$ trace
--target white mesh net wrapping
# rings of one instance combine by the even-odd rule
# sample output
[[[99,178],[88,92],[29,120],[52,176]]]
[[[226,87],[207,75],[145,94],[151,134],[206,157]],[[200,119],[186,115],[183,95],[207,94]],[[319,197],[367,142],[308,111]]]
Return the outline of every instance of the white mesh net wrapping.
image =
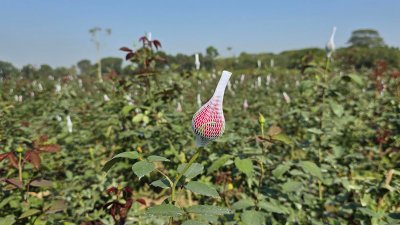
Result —
[[[227,71],[223,71],[222,75],[212,98],[197,111],[194,115],[192,121],[192,129],[196,136],[196,146],[199,147],[207,145],[210,142],[216,139],[222,135],[224,131],[225,127],[225,121],[223,113],[223,102],[224,92],[229,80],[231,73]]]

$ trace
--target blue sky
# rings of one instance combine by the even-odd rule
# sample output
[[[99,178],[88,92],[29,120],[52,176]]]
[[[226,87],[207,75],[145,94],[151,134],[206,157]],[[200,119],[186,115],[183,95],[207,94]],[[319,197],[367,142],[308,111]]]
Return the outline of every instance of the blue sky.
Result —
[[[226,48],[231,45],[235,54],[245,51],[251,53],[272,52],[309,47],[323,47],[328,39],[333,26],[337,26],[336,46],[345,47],[352,30],[360,28],[373,28],[378,30],[390,46],[400,46],[400,1],[396,0],[278,0],[274,1],[262,0],[246,0],[241,1],[229,0],[170,0],[134,1],[122,0],[118,1],[90,0],[1,0],[0,5],[0,60],[12,62],[18,67],[30,63],[36,65],[47,63],[53,66],[71,66],[81,59],[95,60],[96,53],[94,44],[90,40],[89,29],[95,26],[113,29],[112,36],[102,38],[104,43],[101,55],[122,57],[124,54],[117,49],[122,46],[131,46],[145,32],[151,31],[154,37],[162,42],[164,51],[173,54],[180,52],[188,54],[203,52],[207,46],[214,45],[222,55],[228,55]]]

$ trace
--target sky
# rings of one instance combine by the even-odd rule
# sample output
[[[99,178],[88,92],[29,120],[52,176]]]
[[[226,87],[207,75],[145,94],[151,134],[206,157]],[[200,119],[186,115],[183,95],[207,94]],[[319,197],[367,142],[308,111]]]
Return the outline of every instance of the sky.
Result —
[[[111,36],[101,35],[102,44],[101,56],[123,57],[124,53],[118,50],[122,46],[132,47],[145,32],[152,32],[152,37],[161,41],[164,51],[170,54],[182,53],[187,54],[202,52],[211,45],[217,48],[223,57],[244,52],[252,53],[269,52],[278,53],[282,51],[310,47],[323,47],[328,40],[333,26],[338,26],[335,40],[337,47],[345,47],[352,31],[361,28],[372,28],[378,30],[388,46],[400,47],[400,1],[396,0],[271,0],[159,0],[145,1],[123,0],[116,1],[94,0],[0,0],[0,61],[8,61],[19,67],[28,64],[38,65],[47,64],[54,66],[72,66],[82,59],[96,60],[96,50],[88,30],[96,26],[113,29]],[[233,47],[232,53],[227,51],[227,47]]]

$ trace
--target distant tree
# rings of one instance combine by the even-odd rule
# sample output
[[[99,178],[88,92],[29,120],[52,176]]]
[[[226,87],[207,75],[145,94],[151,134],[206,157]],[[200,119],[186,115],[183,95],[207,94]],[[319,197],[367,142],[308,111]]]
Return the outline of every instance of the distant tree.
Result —
[[[14,67],[11,63],[3,61],[0,61],[0,77],[7,78],[8,78],[17,74],[18,70],[18,69]]]
[[[366,47],[370,48],[375,47],[380,47],[385,46],[385,44],[383,38],[381,37],[380,36],[378,31],[371,29],[360,29],[352,32],[352,34],[348,42],[351,46],[356,47]]]
[[[214,47],[212,46],[208,46],[206,50],[206,55],[204,59],[203,60],[204,67],[208,70],[211,70],[214,66],[214,61],[215,59],[219,54],[218,50]]]
[[[59,67],[55,69],[54,72],[54,76],[60,78],[65,76],[70,75],[70,72],[68,68],[64,67]]]
[[[36,77],[41,77],[45,76],[48,77],[48,76],[53,74],[53,70],[52,67],[46,64],[42,64],[39,69],[36,73],[37,73]]]
[[[26,78],[29,79],[34,79],[35,77],[35,75],[36,69],[30,64],[23,66],[21,70],[21,75]]]
[[[206,56],[212,58],[212,59],[216,58],[219,54],[218,50],[214,47],[213,46],[209,46],[208,48],[207,46],[206,52]]]
[[[82,59],[84,60],[80,60],[77,64],[77,66],[79,70],[80,75],[90,75],[92,70],[92,66],[91,61],[87,59]]]
[[[109,57],[101,59],[102,68],[102,72],[107,73],[109,73],[113,71],[117,73],[118,74],[120,74],[122,70],[122,66],[123,60],[120,58],[112,57]]]

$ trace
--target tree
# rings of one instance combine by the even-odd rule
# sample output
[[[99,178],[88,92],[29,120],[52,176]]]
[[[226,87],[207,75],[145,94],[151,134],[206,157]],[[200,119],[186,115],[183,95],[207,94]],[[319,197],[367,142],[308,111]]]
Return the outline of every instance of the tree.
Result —
[[[21,75],[26,78],[30,79],[34,79],[35,74],[36,70],[33,65],[29,64],[24,66],[23,66],[21,70]]]
[[[211,70],[214,66],[214,61],[215,59],[219,54],[218,50],[214,47],[212,46],[208,46],[206,50],[206,55],[204,59],[203,60],[204,67],[208,70]]]
[[[14,67],[11,63],[3,61],[0,61],[0,77],[7,78],[12,76],[18,72],[18,69]]]
[[[206,50],[206,56],[211,58],[212,59],[216,58],[219,54],[218,50],[214,47],[213,46],[209,46]]]
[[[348,42],[352,47],[366,47],[370,48],[375,47],[380,47],[385,46],[385,44],[383,38],[379,35],[378,31],[371,29],[360,29],[352,32],[352,34]]]
[[[46,64],[42,64],[37,72],[38,76],[37,74],[37,77],[43,76],[48,77],[48,76],[53,74],[53,70],[52,67]]]
[[[114,71],[115,72],[118,74],[120,74],[121,73],[123,60],[120,58],[112,57],[109,57],[101,59],[101,63],[103,67],[102,68],[102,72],[109,73]]]
[[[80,75],[89,75],[91,74],[93,69],[92,66],[91,61],[87,59],[82,59],[84,60],[80,60],[77,64],[77,66],[79,70]]]

